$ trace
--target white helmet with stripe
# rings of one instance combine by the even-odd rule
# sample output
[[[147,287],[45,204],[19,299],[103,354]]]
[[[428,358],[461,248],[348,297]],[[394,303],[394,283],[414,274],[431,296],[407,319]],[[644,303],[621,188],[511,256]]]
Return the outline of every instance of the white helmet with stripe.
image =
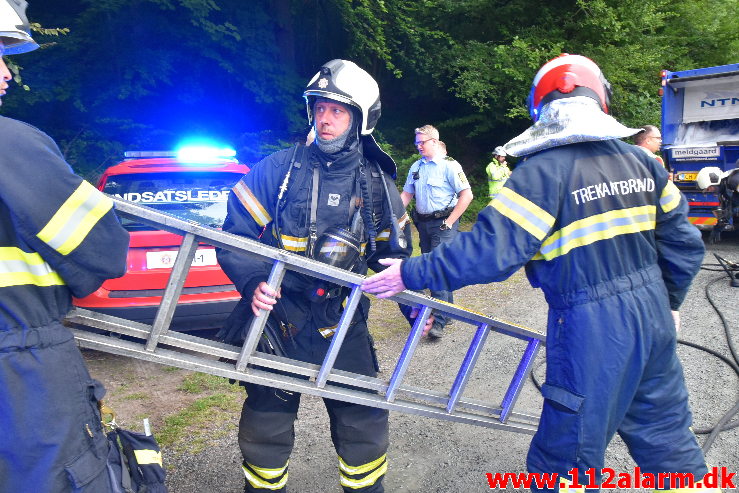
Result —
[[[0,37],[5,47],[4,54],[11,55],[28,52],[38,48],[38,44],[33,40],[30,34],[30,25],[25,13],[28,3],[24,0],[0,0]]]
[[[702,190],[704,190],[711,186],[719,185],[723,177],[724,173],[720,168],[716,167],[703,167],[699,172],[696,179],[698,187]]]
[[[329,99],[353,106],[361,112],[362,119],[361,126],[361,135],[371,135],[380,117],[381,111],[379,88],[375,80],[364,70],[351,61],[336,59],[324,64],[319,71],[309,82],[303,96],[305,97],[309,124],[313,125],[313,108],[316,98],[320,97]]]

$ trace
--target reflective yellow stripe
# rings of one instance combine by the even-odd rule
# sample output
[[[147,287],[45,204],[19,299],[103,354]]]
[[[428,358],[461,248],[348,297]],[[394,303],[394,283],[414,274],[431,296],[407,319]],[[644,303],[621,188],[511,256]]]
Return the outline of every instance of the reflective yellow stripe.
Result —
[[[376,237],[376,241],[388,241],[390,237],[391,233],[391,229],[387,228],[378,233]],[[401,235],[403,229],[409,221],[410,219],[406,212],[397,222],[400,230],[401,230]]]
[[[61,254],[66,255],[75,249],[85,238],[101,217],[105,215],[113,206],[112,200],[107,197],[87,182],[83,181],[75,191],[58,210],[37,236]]]
[[[247,210],[258,225],[263,226],[271,222],[272,218],[267,212],[251,191],[242,180],[236,184],[232,190],[236,195],[243,207]]]
[[[532,202],[507,187],[503,187],[495,198],[488,204],[520,226],[539,240],[543,240],[555,222],[555,218],[547,212]]]
[[[331,337],[335,334],[338,324],[330,327],[319,328],[318,330],[321,335],[325,338],[327,339]]]
[[[286,250],[299,252],[307,250],[308,238],[306,237],[297,237],[286,235],[280,234],[283,245]]]
[[[61,277],[49,266],[37,252],[29,253],[15,247],[0,247],[0,287],[7,287],[21,285],[30,285],[43,286],[64,285],[65,283]]]
[[[273,479],[278,477],[282,475],[286,470],[289,464],[289,460],[284,467],[278,468],[263,468],[255,466],[254,464],[248,463],[248,466],[252,469],[261,477],[265,479]]]
[[[376,470],[362,479],[351,479],[340,472],[340,482],[341,486],[353,489],[358,489],[373,485],[380,478],[387,472],[387,463],[385,462]]]
[[[405,213],[398,221],[399,226],[402,230],[403,229],[410,219],[407,213]]]
[[[688,217],[688,221],[692,224],[710,225],[714,225],[717,224],[717,218],[713,217],[714,218],[704,217]]]
[[[586,491],[585,487],[582,486],[577,488],[571,486],[573,483],[566,478],[562,477],[559,480],[560,487],[559,489],[560,493],[585,493]]]
[[[383,230],[379,233],[378,233],[376,237],[376,241],[388,241],[390,237],[391,232],[389,228],[384,230]]]
[[[386,460],[386,454],[384,454],[377,459],[371,462],[355,467],[350,466],[339,456],[339,469],[343,472],[353,475],[361,474],[365,474],[371,471],[379,465]]]
[[[660,205],[662,209],[665,213],[669,212],[679,205],[681,196],[679,189],[675,186],[673,182],[669,181],[663,190],[660,199]]]
[[[148,449],[143,449],[141,450],[134,450],[134,454],[137,462],[140,464],[157,464],[162,468],[162,457],[161,453],[154,450]]]
[[[243,465],[242,464],[242,469],[248,482],[250,483],[252,487],[273,490],[277,490],[284,487],[288,479],[288,472],[286,471],[289,463],[289,460],[284,467],[276,469],[261,468],[257,467],[252,464],[248,464],[249,468]],[[282,475],[284,474],[283,478],[276,483],[269,483],[263,479],[273,479]],[[250,468],[254,470],[258,476],[252,473],[249,469]]]
[[[619,235],[655,229],[656,206],[641,206],[632,208],[615,210],[592,216],[574,222],[549,236],[542,244],[540,250],[532,259],[537,260],[549,260],[567,253],[575,248],[591,244],[597,241],[612,238]]]

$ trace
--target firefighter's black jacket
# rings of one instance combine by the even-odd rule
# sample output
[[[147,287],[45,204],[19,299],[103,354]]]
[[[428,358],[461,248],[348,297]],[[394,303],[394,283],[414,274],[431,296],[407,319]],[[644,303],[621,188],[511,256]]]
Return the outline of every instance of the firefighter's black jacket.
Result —
[[[258,240],[267,245],[278,246],[277,235],[280,235],[284,249],[305,256],[308,244],[313,175],[315,166],[319,171],[319,191],[317,205],[317,236],[330,227],[349,227],[351,202],[361,196],[360,183],[362,172],[366,176],[377,233],[376,250],[372,252],[367,244],[362,264],[354,271],[365,275],[368,266],[377,271],[384,269],[376,260],[387,257],[406,258],[411,254],[410,224],[395,184],[374,162],[365,160],[359,149],[332,162],[313,145],[306,149],[300,148],[296,154],[297,166],[293,166],[287,190],[287,196],[279,217],[279,232],[274,227],[279,190],[290,167],[293,148],[277,152],[260,161],[234,188],[228,203],[228,215],[224,225],[224,231]],[[288,271],[282,284],[282,296],[273,313],[283,322],[292,324],[299,330],[312,321],[318,328],[337,324],[341,313],[341,299],[315,306],[306,295],[314,280],[307,276]],[[268,278],[272,265],[246,253],[218,250],[218,261],[246,301],[250,300],[257,285]],[[407,240],[407,247],[396,252],[390,249],[391,216],[381,180],[385,180],[400,228]]]

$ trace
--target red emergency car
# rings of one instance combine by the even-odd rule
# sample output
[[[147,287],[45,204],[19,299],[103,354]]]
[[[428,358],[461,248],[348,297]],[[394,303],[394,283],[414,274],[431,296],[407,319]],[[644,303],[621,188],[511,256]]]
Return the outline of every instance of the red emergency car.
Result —
[[[126,152],[124,161],[107,169],[99,180],[98,188],[108,194],[171,214],[185,220],[192,220],[214,228],[222,227],[226,214],[227,199],[231,189],[250,168],[231,157],[213,157],[207,149],[191,148],[175,152]],[[106,281],[96,292],[84,298],[74,300],[75,306],[146,323],[151,323],[160,304],[182,237],[122,218],[123,225],[131,233],[127,273],[122,277]],[[198,248],[173,317],[172,328],[179,330],[219,328],[241,296],[218,265],[214,247],[202,243]]]

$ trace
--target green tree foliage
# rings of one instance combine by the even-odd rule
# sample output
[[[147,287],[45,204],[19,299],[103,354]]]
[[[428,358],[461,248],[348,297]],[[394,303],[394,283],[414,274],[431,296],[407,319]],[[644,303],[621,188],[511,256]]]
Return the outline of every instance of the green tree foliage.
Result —
[[[253,161],[271,150],[302,139],[308,130],[302,93],[305,84],[322,63],[335,58],[353,59],[379,81],[384,113],[375,135],[403,165],[414,159],[413,128],[430,122],[439,128],[451,154],[464,165],[472,181],[483,181],[490,151],[529,126],[525,102],[533,75],[542,63],[562,52],[579,53],[594,58],[614,86],[612,113],[627,125],[659,124],[659,70],[678,70],[739,62],[739,29],[735,20],[739,0],[69,0],[30,0],[29,19],[44,26],[64,26],[68,33],[38,31],[33,35],[47,47],[10,60],[23,66],[23,81],[31,91],[11,91],[2,107],[3,113],[34,123],[57,139],[69,160],[78,170],[93,175],[117,160],[122,150],[169,148],[185,135],[211,136],[237,146],[242,160]]]

